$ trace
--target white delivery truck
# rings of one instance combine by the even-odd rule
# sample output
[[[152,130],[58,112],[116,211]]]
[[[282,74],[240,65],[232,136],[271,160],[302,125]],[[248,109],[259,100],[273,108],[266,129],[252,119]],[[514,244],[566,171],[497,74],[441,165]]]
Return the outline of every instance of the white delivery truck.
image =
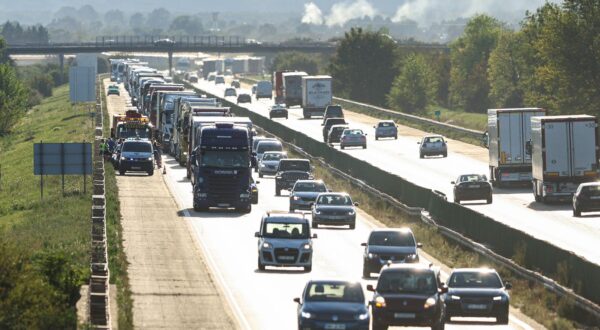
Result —
[[[283,82],[283,95],[285,104],[289,107],[302,104],[302,77],[309,75],[304,72],[282,72]]]
[[[587,115],[574,115],[570,116],[556,116],[532,117],[531,121],[532,137],[529,149],[532,155],[533,192],[536,202],[545,202],[549,200],[570,200],[579,185],[584,182],[596,181],[598,177],[598,152],[597,121],[596,117]]]
[[[271,82],[269,81],[264,80],[262,81],[258,81],[256,85],[256,89],[255,96],[257,100],[261,98],[267,98],[271,99],[272,97],[272,91],[273,87]]]
[[[546,110],[539,108],[515,108],[511,109],[488,109],[488,139],[490,180],[494,186],[502,186],[508,183],[530,183],[532,179],[531,156],[526,151],[526,143],[531,140],[531,117],[538,116],[546,116]]]
[[[331,76],[322,75],[320,76],[302,76],[302,105],[304,118],[309,118],[315,115],[318,116],[323,116],[326,107],[331,104],[333,95],[332,90],[332,80]]]

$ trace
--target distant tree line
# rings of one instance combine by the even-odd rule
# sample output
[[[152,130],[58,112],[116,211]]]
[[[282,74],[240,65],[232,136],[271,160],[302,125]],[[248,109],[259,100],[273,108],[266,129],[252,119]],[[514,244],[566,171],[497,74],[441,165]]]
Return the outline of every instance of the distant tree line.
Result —
[[[474,16],[467,24],[462,35],[450,44],[449,52],[414,50],[405,47],[401,48],[383,31],[367,31],[353,27],[342,39],[328,69],[333,76],[336,94],[345,97],[382,106],[387,106],[407,112],[423,112],[433,105],[483,114],[490,107],[543,107],[554,113],[572,114],[577,113],[598,114],[597,106],[600,102],[600,18],[600,1],[566,0],[561,4],[547,3],[534,13],[528,13],[518,31],[510,30],[504,23],[485,15]]]
[[[49,39],[49,34],[47,29],[41,25],[37,25],[24,27],[19,24],[19,22],[14,22],[6,21],[0,28],[0,34],[8,44],[20,44],[27,43],[40,44],[44,44],[48,43]]]

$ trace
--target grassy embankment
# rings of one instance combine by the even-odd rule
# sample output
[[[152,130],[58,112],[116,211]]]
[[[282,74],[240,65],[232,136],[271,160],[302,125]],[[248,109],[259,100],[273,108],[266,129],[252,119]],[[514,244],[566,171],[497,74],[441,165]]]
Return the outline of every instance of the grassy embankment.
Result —
[[[118,188],[114,169],[110,163],[105,163],[105,187],[108,251],[110,275],[110,284],[115,284],[117,289],[118,321],[118,325],[119,329],[124,330],[133,329],[133,313],[132,311],[133,303],[127,270],[128,264],[123,247],[122,231],[119,198],[118,193]],[[110,136],[110,119],[108,113],[106,99],[104,92],[101,96],[102,100],[104,117],[103,118],[103,133],[105,137]],[[104,87],[100,90],[104,91]]]
[[[33,174],[33,144],[39,142],[93,142],[92,120],[85,108],[71,106],[68,97],[68,86],[60,86],[54,90],[53,96],[45,99],[26,114],[14,128],[12,133],[0,138],[0,269],[0,288],[0,327],[19,327],[72,328],[76,326],[75,304],[79,297],[79,286],[85,283],[89,276],[90,223],[92,182],[89,175],[87,179],[87,192],[83,193],[83,176],[65,176],[65,196],[61,191],[61,176],[44,176],[44,197],[40,199],[40,177]],[[10,263],[11,257],[18,262]]]

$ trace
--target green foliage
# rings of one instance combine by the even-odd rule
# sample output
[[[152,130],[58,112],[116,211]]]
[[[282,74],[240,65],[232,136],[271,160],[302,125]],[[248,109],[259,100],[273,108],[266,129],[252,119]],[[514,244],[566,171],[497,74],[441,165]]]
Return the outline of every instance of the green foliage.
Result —
[[[195,16],[183,15],[175,18],[171,23],[169,28],[170,32],[178,34],[191,35],[201,35],[204,31],[203,25],[199,17]]]
[[[22,83],[17,78],[13,68],[6,64],[0,64],[0,136],[6,134],[17,122],[25,112],[28,95]]]
[[[387,96],[387,101],[389,106],[409,113],[420,112],[424,111],[428,105],[434,102],[437,92],[437,81],[435,76],[424,56],[419,54],[412,54],[403,60],[400,73],[394,81],[390,92]]]
[[[389,92],[397,71],[394,65],[396,46],[393,40],[386,35],[380,32],[365,31],[360,28],[352,28],[341,41],[331,62],[330,69],[333,79],[335,94],[347,98],[377,105],[384,105],[385,97]]]
[[[487,75],[488,60],[491,52],[495,48],[499,34],[502,28],[501,23],[492,17],[485,15],[479,15],[472,18],[466,26],[464,34],[451,44],[451,75],[450,94],[452,106],[462,108],[469,112],[484,112],[489,106],[489,85]]]
[[[311,75],[316,75],[319,71],[319,64],[315,56],[309,54],[297,52],[284,52],[282,53],[278,53],[274,59],[271,67],[271,71],[275,71],[292,70],[303,71]]]
[[[67,68],[61,70],[57,64],[49,64],[40,64],[25,66],[21,66],[16,68],[20,80],[26,84],[29,88],[28,99],[27,106],[33,106],[39,104],[41,97],[48,97],[52,95],[53,88],[68,82]]]
[[[22,27],[19,22],[13,22],[7,21],[1,26],[0,35],[10,44],[17,44],[28,43],[43,44],[48,43],[49,38],[49,34],[47,29],[41,25],[30,26],[26,27]]]

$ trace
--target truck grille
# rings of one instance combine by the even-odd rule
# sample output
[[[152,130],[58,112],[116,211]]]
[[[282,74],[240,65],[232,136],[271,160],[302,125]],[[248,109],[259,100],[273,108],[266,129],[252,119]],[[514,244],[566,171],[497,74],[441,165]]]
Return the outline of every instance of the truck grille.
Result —
[[[234,201],[239,199],[241,183],[240,182],[240,177],[236,176],[211,175],[207,179],[208,186],[208,191],[210,195],[215,201],[220,202],[229,202]]]
[[[297,258],[299,253],[298,249],[292,248],[276,248],[274,251],[276,261],[280,263],[289,264],[296,263]]]

